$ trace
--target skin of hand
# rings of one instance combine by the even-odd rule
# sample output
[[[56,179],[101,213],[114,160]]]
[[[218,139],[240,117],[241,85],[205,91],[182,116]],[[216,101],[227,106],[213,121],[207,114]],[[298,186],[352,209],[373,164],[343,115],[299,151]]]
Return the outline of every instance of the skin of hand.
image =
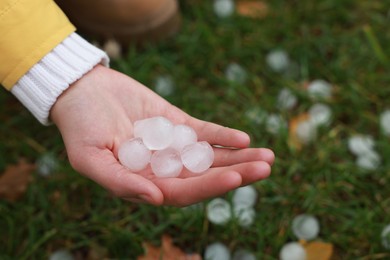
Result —
[[[51,118],[61,133],[67,152],[70,163],[75,170],[102,186],[115,196],[135,202],[147,203],[155,205],[165,205],[184,206],[196,203],[206,199],[218,196],[236,188],[256,182],[269,176],[274,159],[274,154],[271,150],[264,148],[249,148],[250,142],[249,136],[244,132],[194,118],[171,104],[140,83],[117,71],[98,65],[73,84],[58,98],[51,111]],[[212,167],[203,174],[192,174],[185,170],[176,178],[157,178],[149,168],[135,174],[119,163],[117,155],[120,144],[133,136],[133,123],[138,120],[156,116],[165,116],[175,124],[185,124],[191,126],[197,132],[199,141],[207,141],[211,144],[229,148],[214,148],[215,158]]]

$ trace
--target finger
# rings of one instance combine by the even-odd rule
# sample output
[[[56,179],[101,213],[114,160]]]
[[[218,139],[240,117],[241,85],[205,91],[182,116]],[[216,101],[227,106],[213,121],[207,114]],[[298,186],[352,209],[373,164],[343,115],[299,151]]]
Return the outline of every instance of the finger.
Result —
[[[220,173],[218,174],[228,171],[232,171],[236,172],[240,174],[242,180],[242,184],[240,185],[247,185],[261,180],[266,178],[270,175],[271,171],[271,168],[269,164],[263,161],[256,161],[254,162],[249,162],[232,165],[233,166],[223,167],[211,168],[205,175],[212,173]]]
[[[244,148],[248,147],[250,143],[250,139],[249,135],[242,131],[222,126],[217,124],[196,119],[197,118],[191,118],[185,123],[192,127],[196,131],[198,135],[198,139],[201,141],[206,141],[214,145],[218,145],[227,147]]]
[[[213,167],[228,166],[241,163],[255,161],[262,161],[266,162],[270,165],[272,165],[274,161],[275,157],[274,153],[270,149],[264,148],[256,148],[236,149],[218,148],[214,148],[214,152],[215,158],[214,157]]]
[[[237,172],[231,171],[227,171],[222,174],[217,172],[208,174],[201,175],[196,177],[183,179],[178,178],[154,179],[155,184],[160,188],[164,195],[164,204],[178,206],[185,206],[199,202],[209,198],[215,197],[224,194],[233,189],[238,188],[241,184],[241,176]]]
[[[117,197],[137,199],[155,205],[160,205],[163,201],[163,196],[158,187],[156,187],[154,183],[140,175],[133,173],[118,162],[115,158],[111,151],[107,149],[90,148],[86,150],[82,149],[84,153],[71,161],[74,168],[105,188]]]

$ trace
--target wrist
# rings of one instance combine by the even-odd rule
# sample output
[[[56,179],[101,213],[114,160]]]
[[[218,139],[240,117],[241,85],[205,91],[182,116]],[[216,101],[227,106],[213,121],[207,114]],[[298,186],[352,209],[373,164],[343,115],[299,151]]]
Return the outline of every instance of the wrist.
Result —
[[[100,87],[94,83],[94,79],[97,75],[101,74],[104,67],[98,64],[73,83],[64,91],[58,96],[56,101],[53,105],[50,112],[50,118],[57,127],[60,123],[63,115],[67,112],[75,110],[81,110],[81,106],[90,106],[85,104],[93,101],[93,96],[100,92],[96,89]]]
[[[75,33],[73,33],[31,68],[14,86],[11,91],[28,110],[44,125],[48,125],[50,112],[58,97],[72,84],[93,68],[97,64],[101,63],[107,66],[109,59],[105,53],[87,42]]]

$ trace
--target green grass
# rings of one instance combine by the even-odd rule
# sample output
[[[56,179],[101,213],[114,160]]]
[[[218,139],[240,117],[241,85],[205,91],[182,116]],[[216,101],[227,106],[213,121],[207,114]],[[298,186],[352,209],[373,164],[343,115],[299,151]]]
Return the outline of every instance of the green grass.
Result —
[[[33,163],[47,152],[55,153],[60,163],[58,171],[47,179],[34,174],[34,179],[23,199],[15,203],[0,201],[0,259],[43,259],[56,249],[67,248],[82,259],[91,249],[114,259],[134,259],[143,252],[142,241],[158,244],[162,234],[170,234],[174,239],[175,244],[186,250],[201,253],[209,243],[220,241],[229,246],[232,251],[242,247],[254,252],[259,259],[277,259],[280,249],[286,242],[296,240],[291,230],[291,220],[299,213],[309,213],[315,215],[321,223],[320,239],[333,244],[335,248],[335,259],[390,259],[390,251],[382,247],[380,234],[384,226],[390,223],[390,192],[388,185],[390,178],[390,139],[382,134],[379,127],[379,114],[390,106],[390,53],[389,6],[383,1],[324,0],[320,1],[270,1],[270,14],[263,20],[254,20],[236,16],[226,19],[219,19],[214,15],[210,1],[181,1],[184,21],[180,34],[164,43],[147,46],[143,49],[130,48],[129,53],[122,59],[112,62],[112,66],[153,88],[155,77],[164,74],[170,74],[176,82],[175,93],[167,99],[193,116],[243,130],[251,134],[253,147],[268,147],[274,150],[277,158],[270,179],[254,184],[259,193],[255,225],[243,229],[233,220],[222,227],[208,223],[203,207],[200,211],[187,211],[175,208],[131,204],[111,197],[101,188],[72,170],[68,163],[61,138],[54,126],[42,127],[10,94],[0,91],[0,173],[8,165],[16,163],[22,157]],[[255,107],[271,113],[280,113],[275,105],[278,92],[287,86],[300,98],[298,107],[282,114],[286,121],[305,111],[313,104],[302,89],[302,82],[317,78],[326,79],[336,87],[332,100],[325,102],[332,107],[333,120],[330,126],[321,128],[316,142],[304,147],[300,152],[287,145],[287,134],[273,135],[266,132],[264,125],[256,124],[245,116],[246,111]],[[376,149],[382,158],[380,169],[367,172],[355,167],[355,158],[347,149],[347,137],[358,133],[372,135],[376,141]],[[284,49],[299,66],[298,73],[292,77],[285,77],[271,71],[265,63],[265,55],[274,48]],[[224,70],[230,62],[236,62],[245,68],[250,76],[246,84],[232,84],[225,79]]]

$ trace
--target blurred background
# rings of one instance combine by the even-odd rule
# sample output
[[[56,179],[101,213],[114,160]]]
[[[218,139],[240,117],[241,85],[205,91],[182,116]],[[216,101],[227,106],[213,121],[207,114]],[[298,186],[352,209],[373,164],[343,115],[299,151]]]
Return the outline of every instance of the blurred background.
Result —
[[[165,242],[171,243],[183,254],[194,253],[205,259],[209,246],[218,242],[224,252],[239,259],[237,251],[246,251],[254,259],[281,259],[284,245],[295,242],[295,252],[302,247],[312,259],[390,259],[390,236],[386,228],[390,223],[390,191],[388,184],[390,177],[390,3],[383,1],[322,0],[280,1],[207,1],[181,0],[182,26],[177,36],[161,42],[140,47],[130,46],[121,54],[111,51],[112,67],[136,79],[161,95],[172,103],[195,117],[245,131],[250,134],[253,147],[269,147],[277,154],[272,174],[268,179],[252,185],[256,200],[244,222],[235,212],[235,190],[221,198],[223,203],[215,206],[210,200],[188,208],[160,207],[132,204],[113,197],[93,182],[81,176],[70,167],[61,138],[55,126],[44,127],[9,93],[0,89],[0,259],[136,259],[149,253],[155,251]],[[300,226],[293,220],[302,215],[312,217]]]

